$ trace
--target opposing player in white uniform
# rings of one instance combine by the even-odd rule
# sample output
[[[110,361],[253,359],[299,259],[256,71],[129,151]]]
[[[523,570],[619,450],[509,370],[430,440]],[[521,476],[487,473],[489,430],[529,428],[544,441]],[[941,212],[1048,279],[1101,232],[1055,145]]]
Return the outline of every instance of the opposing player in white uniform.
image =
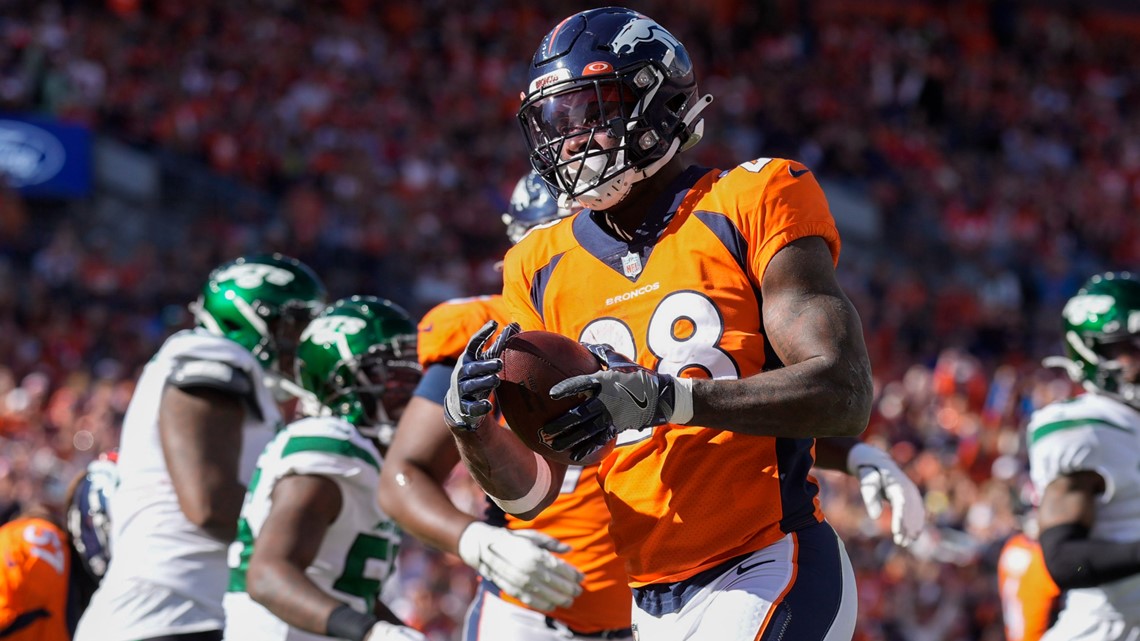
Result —
[[[1108,273],[1095,276],[1064,306],[1065,340],[1069,358],[1050,361],[1064,365],[1075,380],[1082,382],[1088,393],[1044,407],[1033,414],[1028,429],[1032,481],[1042,497],[1039,511],[1040,539],[1046,567],[1059,587],[1067,592],[1064,606],[1054,626],[1043,636],[1044,641],[1111,641],[1140,639],[1140,280],[1127,273]]]
[[[214,269],[193,309],[198,327],[172,335],[145,367],[124,419],[118,466],[120,484],[112,499],[111,563],[76,631],[76,641],[213,641],[221,638],[223,619],[222,599],[227,585],[226,546],[233,539],[244,492],[258,455],[282,423],[279,410],[264,378],[275,369],[280,355],[290,358],[297,335],[323,305],[325,288],[308,266],[278,254],[237,259]]]
[[[352,641],[423,641],[423,635],[403,625],[378,599],[382,583],[393,570],[399,546],[399,531],[374,500],[382,456],[373,439],[400,416],[421,376],[415,350],[416,326],[400,307],[373,297],[354,297],[334,303],[305,329],[297,353],[297,379],[311,396],[304,405],[313,416],[293,422],[271,442],[259,459],[242,509],[237,538],[229,549],[230,591],[225,598],[226,621],[225,638],[231,641],[309,641],[332,637]]]

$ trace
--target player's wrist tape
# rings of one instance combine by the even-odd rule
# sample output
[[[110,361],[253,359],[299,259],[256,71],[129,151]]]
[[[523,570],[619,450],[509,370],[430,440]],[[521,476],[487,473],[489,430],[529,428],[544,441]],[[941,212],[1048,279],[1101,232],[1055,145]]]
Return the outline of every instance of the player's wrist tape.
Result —
[[[672,378],[673,386],[673,410],[672,414],[668,419],[670,423],[680,425],[688,424],[692,420],[694,412],[693,405],[693,379],[676,376]]]
[[[342,604],[331,612],[326,623],[326,636],[357,641],[363,641],[379,619],[374,615],[360,612],[355,610],[346,604]]]
[[[527,494],[520,498],[508,500],[493,496],[489,494],[488,495],[503,511],[512,514],[521,514],[529,511],[539,505],[546,496],[550,489],[552,479],[547,461],[535,452],[534,456],[537,468],[535,483]]]

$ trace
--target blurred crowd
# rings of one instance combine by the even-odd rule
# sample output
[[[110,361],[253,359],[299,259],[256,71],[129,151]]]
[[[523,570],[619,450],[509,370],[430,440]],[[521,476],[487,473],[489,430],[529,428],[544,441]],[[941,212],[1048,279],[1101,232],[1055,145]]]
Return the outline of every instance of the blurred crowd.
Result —
[[[932,525],[915,548],[901,552],[890,543],[888,522],[869,523],[852,480],[825,474],[824,509],[849,546],[860,587],[859,641],[991,640],[1003,638],[992,557],[1030,505],[1022,427],[1030,411],[1074,391],[1062,373],[1041,369],[1040,357],[1060,351],[1060,307],[1086,277],[1099,270],[1140,265],[1140,38],[1126,30],[1140,15],[1100,14],[1093,2],[1058,10],[1014,0],[850,4],[833,1],[649,0],[636,6],[671,30],[691,50],[702,89],[715,95],[694,161],[721,168],[765,155],[798,158],[826,182],[854,189],[879,215],[879,235],[846,237],[838,273],[862,315],[875,373],[877,407],[865,438],[889,449],[924,491]],[[494,0],[458,5],[440,0],[324,0],[39,2],[8,0],[0,17],[0,111],[53,114],[144,149],[173,151],[262,191],[273,205],[202,210],[180,231],[176,247],[144,242],[123,247],[75,212],[42,216],[39,203],[0,188],[0,521],[31,503],[59,504],[64,481],[98,452],[112,448],[138,370],[169,332],[190,322],[185,309],[212,266],[242,253],[274,248],[316,267],[334,294],[367,293],[393,297],[419,314],[445,298],[497,291],[499,278],[491,266],[508,246],[499,219],[514,181],[528,168],[514,114],[524,66],[546,29],[579,6],[567,3]],[[474,583],[467,566],[409,542],[394,595],[398,611],[438,639],[454,639]],[[459,470],[451,487],[462,504],[477,512],[482,498]]]

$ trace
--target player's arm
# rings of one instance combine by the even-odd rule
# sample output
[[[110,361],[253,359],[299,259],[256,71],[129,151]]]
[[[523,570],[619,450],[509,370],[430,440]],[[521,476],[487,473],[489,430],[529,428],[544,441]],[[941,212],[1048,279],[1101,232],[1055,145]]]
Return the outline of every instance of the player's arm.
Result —
[[[904,547],[908,546],[918,538],[925,526],[925,510],[922,496],[917,487],[890,456],[883,450],[850,437],[818,438],[815,445],[816,465],[821,468],[844,472],[860,480],[861,495],[870,518],[875,521],[881,515],[884,503],[891,505],[891,527],[894,543]]]
[[[1089,533],[1094,523],[1098,498],[1106,489],[1105,479],[1098,473],[1090,470],[1060,475],[1046,486],[1038,513],[1038,521],[1041,529],[1040,540],[1047,569],[1061,590],[1091,587],[1118,580],[1140,572],[1140,541],[1121,543],[1089,538]]]
[[[242,427],[249,397],[253,392],[253,382],[245,372],[222,363],[199,361],[177,363],[162,393],[158,419],[159,435],[165,460],[180,507],[187,519],[219,540],[230,541],[234,537],[245,489],[238,479],[242,442]]]
[[[547,460],[533,452],[508,430],[487,429],[484,425],[494,422],[487,419],[493,407],[489,397],[500,381],[498,375],[503,365],[501,356],[506,340],[521,330],[515,322],[505,327],[496,340],[487,347],[499,324],[491,319],[472,337],[453,369],[445,397],[444,420],[451,429],[461,457],[474,478],[491,499],[506,512],[527,520],[533,519],[556,498],[568,466]]]
[[[250,596],[287,624],[312,633],[351,640],[424,639],[421,635],[405,627],[387,607],[376,607],[372,613],[359,612],[323,591],[307,577],[306,570],[314,561],[327,532],[343,508],[343,495],[335,481],[320,475],[289,475],[279,480],[273,490],[270,511],[258,535],[247,573],[247,591]]]
[[[830,250],[820,237],[806,237],[792,242],[776,253],[766,268],[762,282],[763,316],[768,342],[785,366],[738,380],[694,380],[692,386],[692,416],[688,423],[756,435],[794,438],[859,435],[866,427],[871,411],[872,391],[871,370],[858,313],[838,284]]]
[[[437,364],[429,367],[401,418],[381,472],[379,495],[381,507],[406,531],[440,549],[456,554],[467,564],[507,593],[535,609],[546,610],[568,605],[580,591],[581,573],[551,553],[568,551],[568,546],[540,532],[529,530],[514,531],[485,524],[455,507],[443,489],[443,483],[460,457],[450,430],[445,422],[443,401],[450,379],[452,366]],[[508,432],[492,426],[489,431]]]
[[[754,435],[794,438],[859,435],[870,417],[872,394],[871,372],[858,314],[836,281],[831,252],[822,237],[810,236],[793,241],[778,251],[767,265],[762,281],[763,315],[769,343],[785,366],[738,380],[712,380],[675,377],[644,368],[605,345],[588,345],[604,368],[597,373],[572,377],[555,385],[549,393],[553,398],[584,397],[584,402],[542,428],[542,438],[558,451],[569,451],[574,460],[583,460],[622,431],[666,424],[690,424]]]
[[[378,495],[381,508],[397,522],[403,530],[441,550],[457,554],[459,537],[476,518],[456,508],[444,490],[444,482],[460,459],[453,439],[443,417],[443,405],[424,396],[418,391],[404,409],[381,471]],[[436,378],[442,378],[445,392],[451,368],[445,365],[433,365],[425,373],[420,389],[424,388],[424,383]]]

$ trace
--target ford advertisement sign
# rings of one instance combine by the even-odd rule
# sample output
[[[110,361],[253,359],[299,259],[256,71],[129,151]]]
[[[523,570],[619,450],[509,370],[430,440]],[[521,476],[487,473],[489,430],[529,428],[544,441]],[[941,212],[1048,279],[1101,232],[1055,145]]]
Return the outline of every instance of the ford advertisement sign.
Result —
[[[88,195],[91,188],[91,135],[85,127],[32,118],[0,116],[0,179],[29,196],[80,197]]]

